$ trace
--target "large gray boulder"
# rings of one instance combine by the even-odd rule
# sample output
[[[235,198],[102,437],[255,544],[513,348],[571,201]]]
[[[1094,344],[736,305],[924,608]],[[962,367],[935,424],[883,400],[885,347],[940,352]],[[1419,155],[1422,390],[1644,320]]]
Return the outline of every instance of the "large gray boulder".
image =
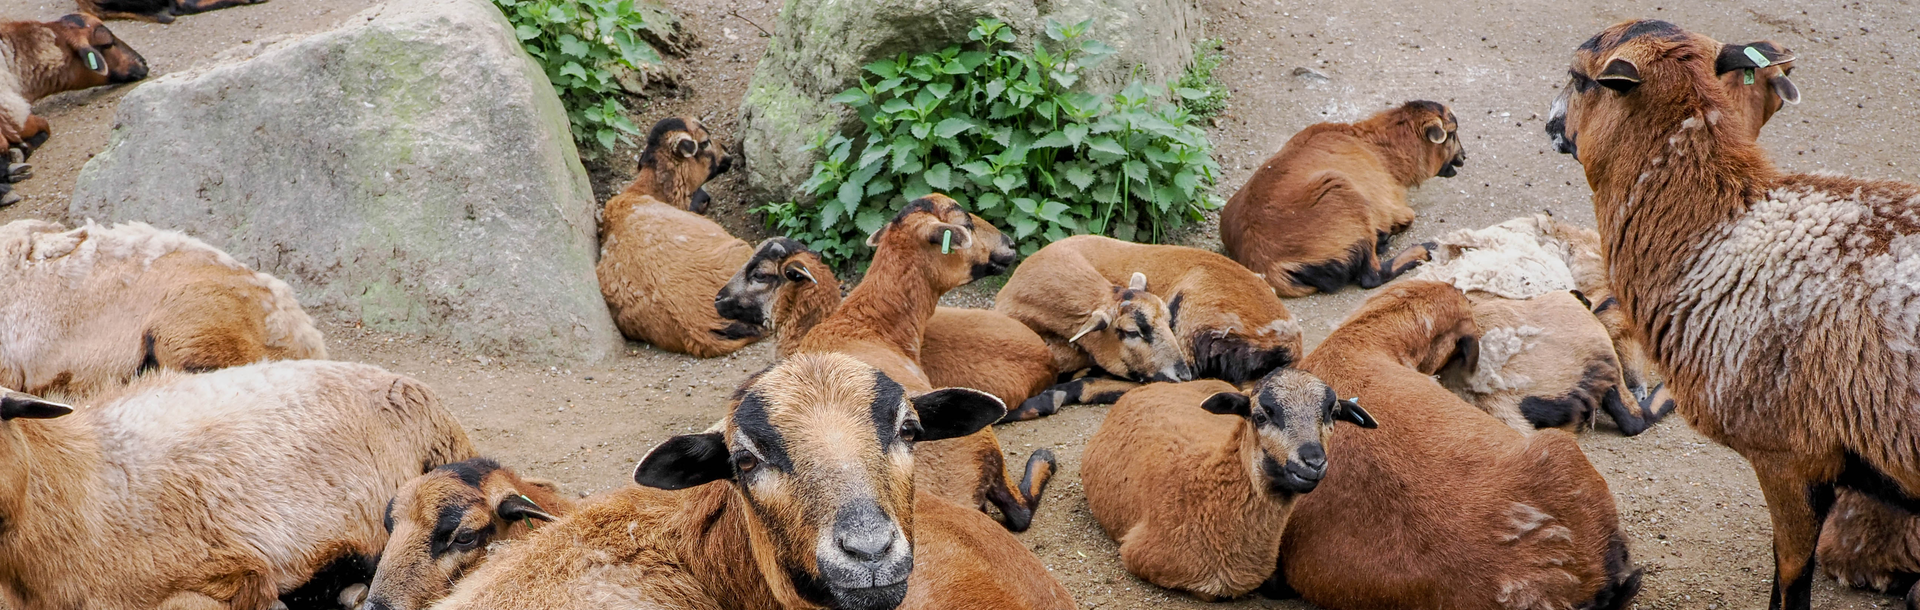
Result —
[[[1048,18],[1071,24],[1091,18],[1094,26],[1085,37],[1112,45],[1118,52],[1085,76],[1084,86],[1095,92],[1114,92],[1127,84],[1136,65],[1143,68],[1139,78],[1160,84],[1177,78],[1192,61],[1193,45],[1202,33],[1202,13],[1193,0],[868,0],[857,2],[824,2],[817,0],[785,0],[779,15],[775,34],[755,72],[739,111],[740,129],[751,197],[763,200],[811,200],[798,192],[821,153],[804,150],[821,133],[847,130],[859,121],[846,107],[829,100],[859,82],[864,65],[905,52],[928,52],[967,42],[966,34],[980,18],[994,18],[1011,25],[1020,36],[1013,48],[1030,50],[1035,36],[1043,37]]]
[[[595,201],[576,153],[564,111],[543,71],[523,52],[505,19],[487,0],[405,0],[368,10],[338,30],[272,46],[247,60],[163,77],[141,85],[122,100],[108,147],[81,170],[69,216],[107,221],[142,221],[191,233],[292,284],[308,310],[380,329],[449,339],[478,352],[555,361],[592,361],[614,353],[623,345],[599,291],[593,268],[597,251]]]

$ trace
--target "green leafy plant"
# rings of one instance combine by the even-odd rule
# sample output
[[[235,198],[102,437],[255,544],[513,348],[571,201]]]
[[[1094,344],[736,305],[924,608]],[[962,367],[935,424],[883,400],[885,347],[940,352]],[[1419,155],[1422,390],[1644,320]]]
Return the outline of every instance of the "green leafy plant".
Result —
[[[1083,37],[1091,22],[1047,24],[1044,38],[1028,53],[1008,48],[1017,38],[1008,25],[982,19],[968,35],[973,45],[879,61],[864,67],[870,77],[833,99],[856,110],[862,123],[853,134],[822,134],[812,145],[826,153],[800,190],[817,198],[813,206],[784,202],[761,207],[771,229],[783,231],[843,265],[859,252],[859,245],[910,200],[934,192],[945,193],[1011,234],[1024,254],[1071,234],[1098,233],[1125,239],[1160,239],[1169,231],[1222,204],[1209,190],[1221,174],[1207,139],[1189,111],[1167,101],[1164,90],[1135,81],[1111,97],[1073,90],[1086,70],[1114,52],[1110,46]]]
[[[1225,110],[1231,92],[1213,73],[1225,58],[1223,40],[1209,39],[1195,43],[1193,63],[1175,84],[1174,89],[1181,106],[1196,116],[1210,119]]]
[[[646,12],[638,9],[634,0],[492,0],[514,25],[517,36],[525,50],[542,65],[567,111],[575,140],[587,146],[598,145],[599,150],[611,149],[617,141],[629,142],[640,130],[632,123],[620,98],[623,90],[618,78],[623,70],[644,71],[663,62],[661,55],[639,34],[647,29]]]

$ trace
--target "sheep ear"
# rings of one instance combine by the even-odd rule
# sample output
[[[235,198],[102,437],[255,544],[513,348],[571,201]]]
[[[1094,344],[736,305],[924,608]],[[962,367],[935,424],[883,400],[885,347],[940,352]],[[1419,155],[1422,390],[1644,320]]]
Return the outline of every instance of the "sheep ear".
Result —
[[[955,250],[963,250],[971,247],[972,237],[971,232],[961,226],[948,223],[932,223],[923,233],[930,244],[942,247],[942,253],[950,253]]]
[[[809,283],[818,284],[818,282],[808,269],[803,264],[797,263],[792,263],[785,268],[784,273],[787,280],[791,282],[796,282],[805,281]]]
[[[890,228],[886,225],[883,225],[882,227],[869,235],[864,243],[867,248],[877,248],[881,237]]]
[[[914,408],[919,417],[923,431],[919,441],[931,441],[955,438],[972,434],[1000,420],[1006,413],[1005,404],[994,395],[968,388],[945,388],[917,396],[912,400]]]
[[[1078,331],[1069,339],[1069,343],[1076,343],[1083,337],[1089,333],[1104,330],[1110,324],[1110,315],[1104,311],[1095,311],[1088,314],[1088,319]]]
[[[1363,428],[1372,429],[1378,426],[1377,421],[1366,411],[1357,404],[1357,397],[1336,401],[1333,417],[1336,421],[1345,421]]]
[[[502,499],[496,506],[496,515],[507,522],[535,519],[552,522],[558,518],[545,511],[528,497],[518,494],[513,494]]]
[[[1586,308],[1590,311],[1593,309],[1593,304],[1587,296],[1581,290],[1570,290],[1569,293],[1577,299]]]
[[[1769,83],[1774,93],[1782,100],[1787,103],[1796,105],[1800,103],[1801,97],[1797,87],[1785,74],[1770,79]]]
[[[1454,352],[1449,360],[1460,360],[1465,371],[1470,373],[1477,371],[1479,356],[1479,350],[1478,339],[1470,335],[1463,335],[1457,339]]]
[[[1624,93],[1630,91],[1641,82],[1640,72],[1635,64],[1629,60],[1616,57],[1610,61],[1595,78],[1598,83],[1618,92]]]
[[[1243,417],[1251,416],[1251,400],[1244,394],[1237,392],[1220,392],[1211,396],[1201,404],[1201,408],[1211,413],[1222,415],[1235,415]]]
[[[719,480],[731,479],[733,475],[728,451],[721,433],[710,432],[676,436],[664,441],[642,458],[634,473],[634,482],[640,485],[668,490],[684,489]]]
[[[103,56],[93,47],[87,47],[76,50],[76,54],[82,62],[87,68],[97,74],[105,76],[109,74],[109,69]]]
[[[1425,136],[1428,141],[1434,144],[1439,144],[1444,143],[1447,139],[1447,134],[1442,124],[1436,121],[1425,126]]]
[[[0,397],[0,421],[19,419],[52,419],[70,414],[74,409],[67,405],[47,401],[31,395],[17,392],[6,391]]]
[[[683,133],[679,133],[669,140],[675,151],[682,156],[690,158],[698,152],[698,144],[690,135]]]
[[[1134,272],[1130,277],[1128,285],[1129,289],[1137,291],[1147,291],[1148,283],[1147,277],[1142,272]]]

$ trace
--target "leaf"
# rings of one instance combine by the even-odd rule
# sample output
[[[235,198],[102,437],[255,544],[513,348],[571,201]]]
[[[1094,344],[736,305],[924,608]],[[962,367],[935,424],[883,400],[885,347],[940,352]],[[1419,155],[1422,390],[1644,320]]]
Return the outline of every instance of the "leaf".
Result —
[[[876,92],[882,93],[891,91],[898,87],[905,82],[904,78],[895,77],[884,80],[876,84],[874,88]]]
[[[988,175],[991,171],[991,167],[984,161],[977,160],[965,164],[959,165],[958,168],[966,171],[973,176],[983,176]]]
[[[1148,169],[1145,163],[1137,160],[1130,160],[1123,164],[1123,169],[1126,175],[1130,180],[1147,185]]]
[[[1058,83],[1064,88],[1071,88],[1079,81],[1079,76],[1076,72],[1054,71],[1049,74],[1057,84]]]
[[[864,196],[864,184],[850,181],[841,184],[838,190],[838,200],[844,209],[849,210],[857,209]]]
[[[1029,214],[1035,214],[1036,210],[1037,202],[1031,198],[1019,197],[1010,199],[1015,208],[1022,212]]]
[[[932,188],[942,191],[950,190],[952,188],[951,177],[951,169],[946,163],[940,163],[929,167],[924,173],[924,177],[926,181]]]
[[[936,125],[933,132],[938,138],[953,138],[973,128],[975,124],[966,118],[951,117],[943,120]]]
[[[1007,86],[1004,80],[997,79],[988,82],[985,89],[988,100],[996,99],[999,95],[1005,91]]]
[[[908,101],[902,98],[896,97],[888,100],[882,104],[881,110],[889,114],[899,114],[914,108]]]
[[[955,60],[948,60],[944,65],[942,70],[945,74],[954,75],[967,74],[971,70],[957,59]]]
[[[523,24],[516,26],[515,30],[517,38],[521,40],[530,40],[539,37],[541,34],[540,30],[532,26]]]
[[[1081,124],[1068,124],[1062,131],[1071,145],[1076,146],[1080,145],[1088,133],[1088,127]]]
[[[575,77],[583,80],[587,78],[587,72],[581,65],[576,62],[569,62],[560,69],[561,74]]]
[[[568,34],[563,34],[558,39],[561,52],[570,55],[584,58],[589,56],[590,50],[587,44],[575,36]]]
[[[923,140],[927,138],[931,130],[931,125],[924,122],[915,122],[910,129],[914,137]]]
[[[832,98],[833,102],[849,105],[862,105],[868,102],[870,98],[865,91],[855,88],[843,92]]]
[[[596,138],[603,148],[611,149],[614,145],[616,132],[614,130],[608,129],[599,129],[596,134]]]
[[[1014,173],[1004,173],[994,178],[993,182],[995,187],[1002,192],[1009,193],[1024,182],[1023,177],[1016,172]]]
[[[898,64],[894,61],[890,59],[885,59],[865,65],[864,69],[881,77],[889,79],[897,77],[900,73]]]
[[[1048,133],[1031,144],[1032,148],[1058,148],[1071,146],[1072,142],[1068,136],[1062,131],[1054,131]]]
[[[992,192],[988,192],[980,195],[975,199],[975,210],[983,212],[995,212],[1004,201],[1002,194]]]
[[[870,198],[892,191],[894,186],[891,180],[875,180],[867,184],[866,197]]]
[[[932,83],[925,86],[925,91],[931,94],[938,99],[944,99],[952,92],[952,85],[947,83]]]
[[[1126,156],[1128,152],[1122,147],[1112,137],[1100,137],[1087,142],[1088,148],[1095,151],[1106,153],[1111,155]]]
[[[1189,171],[1182,171],[1174,176],[1173,181],[1174,185],[1183,190],[1186,195],[1191,196],[1194,191],[1198,186],[1199,182],[1195,175]]]
[[[1209,97],[1208,92],[1186,87],[1178,87],[1173,91],[1180,97],[1187,100],[1199,100]]]
[[[1067,168],[1064,173],[1066,180],[1078,188],[1084,190],[1093,184],[1095,177],[1093,173],[1083,166],[1077,164]]]
[[[1061,221],[1059,214],[1068,210],[1069,206],[1061,202],[1048,200],[1039,207],[1035,215],[1046,220],[1057,223]]]
[[[1019,215],[1015,215],[1009,218],[1009,223],[1015,228],[1015,239],[1022,239],[1033,233],[1038,227],[1038,221],[1030,216]]]
[[[1045,27],[1045,33],[1047,37],[1055,41],[1061,41],[1065,40],[1067,36],[1063,30],[1063,26],[1059,21],[1049,18]]]
[[[855,226],[861,233],[870,235],[880,230],[889,218],[880,208],[872,208],[860,212],[856,217],[854,222]]]
[[[1010,28],[1002,28],[996,32],[996,39],[1003,43],[1013,43],[1017,38]]]
[[[991,57],[989,53],[978,51],[968,51],[960,54],[957,58],[961,65],[966,68],[966,72],[970,72],[976,69],[983,63]]]

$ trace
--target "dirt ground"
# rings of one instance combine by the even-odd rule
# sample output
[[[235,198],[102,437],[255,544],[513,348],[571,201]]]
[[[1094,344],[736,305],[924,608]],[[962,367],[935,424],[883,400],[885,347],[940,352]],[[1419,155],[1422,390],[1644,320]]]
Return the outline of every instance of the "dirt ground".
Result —
[[[1313,3],[1270,0],[1200,0],[1210,19],[1207,35],[1225,39],[1229,57],[1218,74],[1234,92],[1230,108],[1210,132],[1226,172],[1218,192],[1228,195],[1295,131],[1315,121],[1350,120],[1414,97],[1444,101],[1458,114],[1469,157],[1458,178],[1431,181],[1413,196],[1421,216],[1403,242],[1544,210],[1591,227],[1593,215],[1578,164],[1550,151],[1542,131],[1546,107],[1564,81],[1570,49],[1609,23],[1633,17],[1660,17],[1731,42],[1770,38],[1794,49],[1800,57],[1794,77],[1806,100],[1776,117],[1761,141],[1787,169],[1920,181],[1920,112],[1912,95],[1920,69],[1906,63],[1920,48],[1920,7],[1909,1],[1792,3],[1626,0],[1607,3],[1413,0],[1390,3]],[[669,435],[698,431],[720,416],[724,398],[745,375],[769,362],[772,346],[763,344],[722,359],[697,360],[631,344],[625,356],[596,366],[567,368],[478,356],[432,341],[374,333],[331,321],[324,327],[336,358],[377,363],[431,383],[490,455],[585,494],[626,484],[636,458]],[[1612,486],[1637,562],[1647,570],[1638,608],[1763,608],[1771,574],[1768,518],[1753,475],[1741,458],[1695,434],[1677,418],[1636,439],[1622,438],[1605,424],[1581,438],[1588,455]],[[1213,605],[1157,589],[1127,575],[1087,510],[1077,479],[1081,450],[1106,408],[1084,407],[998,431],[1015,464],[1037,447],[1055,450],[1063,466],[1031,531],[1020,535],[1087,608],[1308,607],[1298,602],[1252,599]],[[681,89],[635,109],[640,124],[671,114],[699,115],[722,141],[733,141],[734,113],[778,9],[773,0],[669,0],[704,44],[678,63]],[[179,70],[234,46],[332,26],[375,0],[279,1],[186,18],[171,26],[115,22],[112,28],[150,59],[156,75]],[[122,87],[62,95],[37,107],[53,121],[56,137],[34,160],[38,176],[21,188],[28,201],[0,212],[0,222],[26,217],[61,218],[78,166],[103,146]],[[1366,294],[1350,291],[1288,302],[1314,344]],[[765,236],[736,193],[738,171],[710,186],[721,222],[746,239]],[[1842,590],[1823,577],[1815,582],[1816,608],[1894,607],[1893,598]],[[49,18],[70,10],[69,0],[0,0],[0,15]],[[602,192],[629,176],[631,159],[617,156],[595,170]],[[955,303],[985,306],[991,292],[970,286],[948,297]],[[1194,246],[1217,246],[1214,230],[1206,226],[1186,237]]]

